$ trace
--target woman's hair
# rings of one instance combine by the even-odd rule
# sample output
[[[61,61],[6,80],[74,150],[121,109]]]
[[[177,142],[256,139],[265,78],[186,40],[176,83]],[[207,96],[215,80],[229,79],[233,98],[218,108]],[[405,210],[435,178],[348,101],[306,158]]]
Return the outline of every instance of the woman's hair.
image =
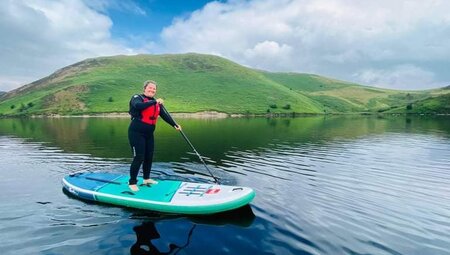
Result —
[[[151,80],[148,80],[144,82],[143,89],[145,90],[148,85],[151,84],[155,84],[153,85],[157,86],[157,83],[155,81]]]

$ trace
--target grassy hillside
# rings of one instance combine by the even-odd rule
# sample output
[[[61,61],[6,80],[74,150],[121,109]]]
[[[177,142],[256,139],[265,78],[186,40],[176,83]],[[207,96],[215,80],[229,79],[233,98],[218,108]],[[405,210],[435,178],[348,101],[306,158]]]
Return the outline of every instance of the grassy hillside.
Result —
[[[280,84],[269,79],[257,71],[244,67],[220,57],[195,54],[184,54],[182,55],[153,55],[121,56],[90,59],[65,68],[48,77],[9,93],[1,99],[0,112],[4,114],[38,113],[56,113],[71,114],[113,112],[127,112],[129,98],[136,93],[141,93],[143,81],[150,79],[158,81],[158,97],[166,98],[166,107],[173,112],[182,112],[215,111],[231,113],[265,113],[270,109],[274,112],[294,112],[317,113],[323,112],[320,104],[301,94],[292,91]],[[277,108],[269,108],[274,104],[281,106],[290,105],[289,109]]]
[[[446,88],[434,90],[416,91],[401,91],[384,89],[365,86],[347,82],[309,74],[287,73],[276,73],[262,72],[266,77],[286,86],[292,90],[301,93],[322,104],[324,108],[327,112],[337,113],[356,112],[383,112],[410,104],[416,102],[448,93],[450,93]],[[446,102],[442,101],[443,105],[449,105],[450,101]]]
[[[374,88],[309,74],[275,73],[260,71],[244,67],[221,57],[198,54],[180,54],[176,55],[145,55],[104,57],[86,60],[64,68],[47,77],[0,96],[0,114],[7,115],[52,114],[86,114],[116,112],[128,112],[128,100],[133,94],[141,93],[143,81],[150,79],[155,80],[159,83],[157,96],[165,99],[166,106],[170,112],[187,112],[214,111],[230,113],[250,113],[263,114],[268,112],[275,113],[343,113],[366,112],[388,112],[409,104],[448,94],[450,90],[443,89],[424,91],[398,91]],[[448,102],[439,99],[436,104],[442,104],[444,109],[448,109]]]
[[[446,93],[448,94],[444,94],[428,98],[411,103],[408,103],[404,105],[391,109],[386,112],[390,113],[409,113],[416,114],[427,113],[442,114],[446,114],[450,113],[450,93]]]

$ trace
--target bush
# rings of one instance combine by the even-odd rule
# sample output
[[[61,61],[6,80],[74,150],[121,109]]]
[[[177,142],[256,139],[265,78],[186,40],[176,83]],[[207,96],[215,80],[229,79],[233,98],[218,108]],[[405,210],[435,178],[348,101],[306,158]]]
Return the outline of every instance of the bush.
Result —
[[[22,103],[21,104],[21,105],[19,109],[20,112],[22,112],[26,110],[27,109],[25,105]]]
[[[277,107],[277,105],[276,104],[272,104],[268,106],[271,108],[274,109],[278,108]]]
[[[108,102],[113,102],[114,101],[112,97],[109,97],[108,100]]]
[[[410,102],[408,105],[407,103],[406,110],[412,110],[412,105]]]
[[[10,109],[14,109],[15,107],[15,105],[11,105],[10,108]]]
[[[30,102],[27,104],[27,108],[30,108],[34,106],[34,103]]]
[[[282,107],[283,109],[287,110],[291,109],[291,105],[290,104],[286,104],[286,105]]]

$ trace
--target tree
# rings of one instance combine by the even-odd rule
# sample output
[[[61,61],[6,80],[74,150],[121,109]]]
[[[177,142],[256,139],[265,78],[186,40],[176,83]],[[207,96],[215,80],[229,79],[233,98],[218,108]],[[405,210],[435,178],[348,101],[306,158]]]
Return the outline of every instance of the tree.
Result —
[[[22,103],[21,104],[21,105],[19,109],[20,112],[22,112],[26,110],[27,109],[25,105]]]
[[[411,102],[413,98],[411,94],[409,93],[407,93],[406,98],[409,104]]]
[[[112,97],[109,97],[108,100],[108,102],[113,102],[114,101]]]

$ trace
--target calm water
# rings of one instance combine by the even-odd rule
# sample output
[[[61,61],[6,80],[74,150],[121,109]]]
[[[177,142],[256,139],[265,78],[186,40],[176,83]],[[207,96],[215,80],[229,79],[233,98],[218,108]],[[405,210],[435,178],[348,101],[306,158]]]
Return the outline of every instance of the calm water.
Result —
[[[111,206],[86,203],[69,197],[62,191],[60,181],[63,176],[76,171],[107,171],[127,173],[131,155],[126,136],[128,119],[85,118],[57,119],[0,119],[0,249],[3,254],[273,254],[450,254],[450,117],[306,117],[291,119],[267,119],[179,120],[188,136],[201,154],[207,158],[208,165],[223,183],[253,187],[258,193],[251,206],[229,213],[207,217],[190,217],[160,214]],[[153,176],[161,178],[178,178],[184,180],[211,181],[206,171],[178,133],[161,122],[157,129],[157,143]]]

